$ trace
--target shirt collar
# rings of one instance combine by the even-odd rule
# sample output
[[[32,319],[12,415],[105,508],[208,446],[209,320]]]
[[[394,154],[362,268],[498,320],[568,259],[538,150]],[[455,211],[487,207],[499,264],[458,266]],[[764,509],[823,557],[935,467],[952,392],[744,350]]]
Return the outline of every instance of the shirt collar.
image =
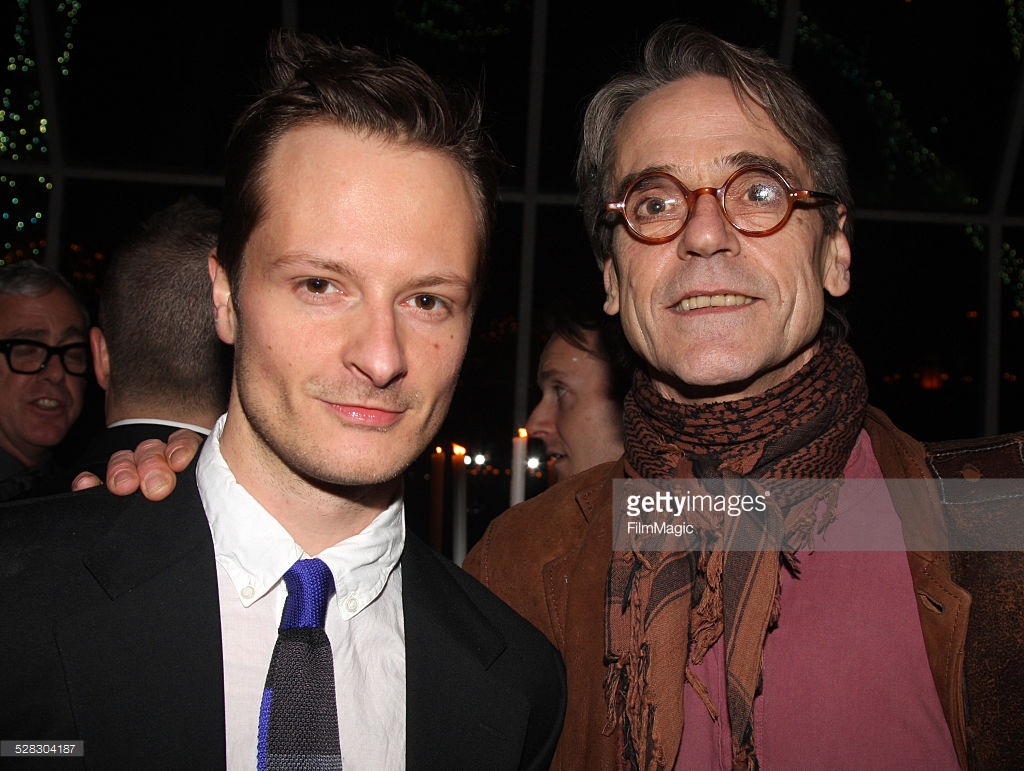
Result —
[[[226,416],[221,416],[202,449],[196,472],[198,486],[212,533],[217,563],[227,572],[243,606],[249,607],[279,583],[283,575],[296,560],[307,556],[281,524],[238,483],[223,457],[219,444]],[[316,554],[331,568],[336,587],[335,599],[345,620],[354,616],[379,596],[402,554],[405,538],[404,498],[400,495],[361,532]]]
[[[160,419],[128,418],[110,423],[106,428],[112,428],[122,426],[131,425],[146,424],[161,425],[178,429],[188,429],[204,436],[210,435],[210,428],[193,424],[170,420]]]

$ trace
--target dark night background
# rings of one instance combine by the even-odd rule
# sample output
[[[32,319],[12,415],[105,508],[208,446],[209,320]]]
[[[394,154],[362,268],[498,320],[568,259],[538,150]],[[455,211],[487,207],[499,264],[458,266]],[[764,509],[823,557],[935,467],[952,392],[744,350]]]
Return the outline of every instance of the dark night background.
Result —
[[[507,504],[507,467],[516,419],[513,404],[531,45],[535,6],[527,1],[383,0],[375,3],[178,0],[172,3],[39,0],[54,61],[61,55],[54,103],[40,96],[39,32],[28,0],[7,0],[0,8],[0,55],[7,68],[0,77],[0,259],[28,256],[60,266],[91,299],[110,251],[132,224],[189,191],[218,206],[222,149],[232,120],[255,92],[267,32],[282,25],[413,59],[436,76],[482,88],[489,125],[508,160],[490,275],[456,400],[437,444],[456,441],[488,456],[498,474],[470,478],[471,538]],[[1004,212],[995,193],[1003,169],[1021,180],[1020,127],[1011,128],[1019,106],[1024,4],[995,0],[959,4],[896,0],[838,3],[828,0],[802,0],[798,12],[792,70],[824,108],[846,145],[855,200],[854,285],[848,304],[852,343],[867,365],[872,400],[906,430],[924,440],[982,434],[986,323],[987,242],[993,209],[1003,217],[998,432],[1023,429],[1024,267],[1014,248],[1024,246],[1024,193],[1012,183]],[[777,55],[786,2],[762,0],[645,4],[548,1],[530,373],[542,343],[540,311],[578,288],[592,289],[599,279],[574,204],[572,170],[583,108],[589,95],[630,59],[649,30],[671,18],[694,22],[739,44],[759,46]],[[56,197],[62,201],[59,246],[45,244]],[[411,508],[423,484],[425,462],[408,473]],[[46,191],[52,163],[66,169],[58,195]],[[100,425],[102,404],[94,387],[91,425]],[[46,135],[39,132],[39,115],[47,118]],[[546,484],[531,478],[529,494]]]

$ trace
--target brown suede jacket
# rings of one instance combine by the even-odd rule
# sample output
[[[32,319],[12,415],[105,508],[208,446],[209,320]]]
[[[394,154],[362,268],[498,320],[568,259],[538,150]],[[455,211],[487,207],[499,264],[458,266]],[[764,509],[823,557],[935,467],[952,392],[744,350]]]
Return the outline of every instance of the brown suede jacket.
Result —
[[[907,552],[932,675],[963,768],[1013,768],[1022,765],[1020,747],[1024,745],[1024,552],[948,552],[949,529],[978,528],[980,517],[999,519],[993,526],[1021,527],[1024,522],[1024,500],[1017,498],[983,511],[969,502],[944,506],[937,483],[918,486],[889,486],[908,543],[934,543],[934,550]],[[606,732],[608,713],[604,690],[605,586],[612,541],[612,480],[623,476],[622,460],[589,469],[495,519],[462,566],[541,630],[561,651],[567,670],[568,698],[567,716],[552,769],[615,769],[620,752],[618,731]],[[1024,478],[1024,434],[925,446],[896,429],[884,414],[870,407],[865,424],[885,479],[976,478]],[[673,738],[678,747],[683,727],[678,725]]]

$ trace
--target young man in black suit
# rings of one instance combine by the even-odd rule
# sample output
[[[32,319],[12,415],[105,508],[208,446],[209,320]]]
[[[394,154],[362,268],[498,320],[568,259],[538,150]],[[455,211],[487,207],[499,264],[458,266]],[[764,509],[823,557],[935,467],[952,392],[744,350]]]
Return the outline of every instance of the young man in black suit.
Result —
[[[250,768],[265,759],[264,705],[273,726],[277,687],[264,689],[286,598],[284,575],[295,560],[326,562],[335,588],[322,626],[331,645],[340,754],[317,768],[547,768],[561,727],[565,695],[561,660],[543,636],[467,575],[404,532],[401,474],[434,436],[449,406],[469,334],[497,190],[491,151],[479,128],[479,109],[460,109],[415,65],[287,34],[272,42],[269,86],[236,123],[227,151],[225,208],[218,249],[210,261],[215,321],[220,338],[236,348],[229,408],[172,495],[161,504],[94,491],[0,512],[4,534],[0,554],[0,662],[0,738],[83,740],[86,763],[100,767]],[[305,768],[324,758],[301,756]]]

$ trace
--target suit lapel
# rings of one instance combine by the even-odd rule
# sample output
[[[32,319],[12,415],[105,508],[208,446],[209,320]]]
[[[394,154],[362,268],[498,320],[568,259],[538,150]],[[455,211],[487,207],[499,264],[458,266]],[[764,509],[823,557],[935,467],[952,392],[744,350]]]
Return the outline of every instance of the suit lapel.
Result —
[[[145,756],[172,765],[184,762],[193,767],[222,767],[225,761],[223,675],[217,579],[212,540],[196,485],[193,467],[181,475],[175,493],[162,503],[133,500],[115,525],[83,560],[100,589],[88,607],[57,624],[55,632],[65,670],[72,707],[84,735],[95,737],[89,755],[101,762]],[[110,755],[97,756],[101,747],[109,747]]]
[[[408,769],[465,768],[515,768],[518,764],[529,710],[521,695],[512,692],[488,670],[504,651],[504,638],[475,606],[440,559],[423,544],[410,535],[401,560],[406,647],[407,715],[407,765]]]

